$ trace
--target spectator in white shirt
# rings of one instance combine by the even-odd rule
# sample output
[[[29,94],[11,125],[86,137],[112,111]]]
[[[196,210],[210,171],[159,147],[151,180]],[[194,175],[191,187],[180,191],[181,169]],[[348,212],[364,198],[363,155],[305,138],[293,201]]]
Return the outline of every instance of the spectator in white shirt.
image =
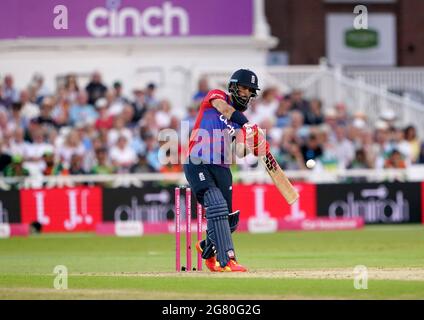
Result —
[[[78,154],[76,155],[84,156],[85,152],[85,149],[80,136],[76,129],[72,129],[68,134],[65,139],[64,145],[58,146],[56,152],[58,157],[61,163],[65,168],[69,168],[71,160],[73,154]]]
[[[36,104],[30,101],[30,96],[28,90],[22,90],[20,94],[20,101],[22,105],[21,114],[21,116],[25,119],[28,123],[31,119],[36,118],[40,115],[40,107]]]
[[[21,156],[25,158],[27,155],[29,151],[29,143],[24,140],[25,133],[23,128],[19,127],[14,130],[12,138],[8,149],[8,153],[13,156],[13,155],[17,155]]]
[[[333,148],[334,153],[335,151],[335,156],[338,162],[339,167],[346,168],[352,161],[355,157],[355,150],[354,145],[351,141],[346,138],[346,128],[342,126],[337,126],[335,132],[336,138],[336,142]]]
[[[53,152],[54,148],[51,144],[45,142],[44,138],[44,134],[41,128],[37,128],[39,129],[32,130],[30,134],[33,142],[29,144],[27,150],[25,157],[25,161],[24,166],[29,171],[31,175],[40,175],[44,167],[44,163],[43,156],[45,152]]]
[[[122,173],[123,172],[129,172],[130,168],[135,164],[137,160],[137,156],[134,150],[130,146],[127,139],[124,135],[120,135],[116,143],[110,150],[109,156],[112,162],[113,166],[117,167],[117,171]]]
[[[121,117],[116,117],[114,123],[114,127],[107,133],[107,137],[108,145],[111,146],[115,145],[120,135],[121,136],[125,136],[127,140],[128,141],[132,141],[133,137],[131,130],[125,127],[125,120]]]
[[[268,119],[274,116],[278,108],[279,104],[278,96],[278,92],[276,88],[266,88],[263,92],[261,98],[256,105],[255,112],[256,114],[255,123],[261,123],[263,120]]]
[[[155,120],[159,128],[159,129],[168,128],[170,125],[172,116],[171,111],[171,106],[169,101],[167,100],[162,100],[159,104],[158,109],[155,114]]]
[[[122,84],[119,82],[115,82],[113,87],[114,87],[113,91],[108,91],[107,96],[107,98],[110,102],[110,106],[108,111],[110,116],[117,116],[121,114],[124,110],[126,106],[130,106],[129,100],[125,98],[122,94]]]

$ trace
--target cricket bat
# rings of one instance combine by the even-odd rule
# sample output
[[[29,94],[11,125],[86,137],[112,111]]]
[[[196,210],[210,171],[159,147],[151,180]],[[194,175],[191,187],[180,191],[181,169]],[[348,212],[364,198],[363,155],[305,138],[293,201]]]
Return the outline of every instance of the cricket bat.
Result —
[[[289,205],[293,205],[299,197],[297,190],[293,186],[282,169],[281,168],[269,150],[265,156],[261,156],[260,158],[272,180],[277,188],[286,200]]]

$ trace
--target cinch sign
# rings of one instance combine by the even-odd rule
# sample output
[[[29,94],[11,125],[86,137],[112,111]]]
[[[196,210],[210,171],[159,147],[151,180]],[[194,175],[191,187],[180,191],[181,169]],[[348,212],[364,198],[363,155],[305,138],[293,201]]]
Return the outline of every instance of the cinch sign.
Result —
[[[96,0],[85,1],[65,0],[60,1],[54,0],[35,1],[31,0],[1,0],[0,5],[0,39],[71,37],[85,38],[138,37],[159,37],[214,36],[251,36],[253,31],[253,0],[234,0],[230,1],[222,0],[207,1],[177,0]]]
[[[141,11],[133,7],[126,7],[121,9],[117,8],[110,8],[98,7],[90,11],[87,17],[86,22],[87,29],[90,34],[95,37],[116,36],[122,37],[128,34],[135,36],[147,35],[148,36],[157,36],[162,35],[169,36],[174,34],[174,21],[175,23],[175,33],[179,35],[189,35],[189,14],[184,8],[173,6],[171,2],[165,2],[160,6],[153,6]]]

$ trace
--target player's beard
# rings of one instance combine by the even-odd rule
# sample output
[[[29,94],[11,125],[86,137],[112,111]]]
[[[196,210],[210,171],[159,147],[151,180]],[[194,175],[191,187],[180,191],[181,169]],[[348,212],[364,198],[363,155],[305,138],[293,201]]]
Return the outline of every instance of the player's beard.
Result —
[[[241,97],[237,95],[237,97],[235,94],[231,94],[231,98],[233,106],[236,110],[243,112],[247,110],[250,99],[250,97]]]

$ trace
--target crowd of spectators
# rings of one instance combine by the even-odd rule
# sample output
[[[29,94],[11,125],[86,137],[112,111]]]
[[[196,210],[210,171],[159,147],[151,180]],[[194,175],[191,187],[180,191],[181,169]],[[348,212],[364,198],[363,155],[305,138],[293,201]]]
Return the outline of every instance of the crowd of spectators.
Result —
[[[157,98],[156,85],[151,83],[144,87],[133,89],[131,97],[124,96],[123,83],[116,81],[109,87],[105,85],[99,72],[94,72],[88,84],[82,88],[76,75],[68,74],[63,84],[52,90],[46,87],[42,76],[36,73],[26,88],[15,88],[13,75],[6,75],[0,83],[0,173],[6,176],[130,173],[157,172],[177,172],[182,170],[181,165],[162,165],[158,160],[161,145],[157,138],[160,129],[171,128],[179,131],[182,120],[188,121],[190,130],[194,124],[200,102],[209,90],[208,78],[200,78],[197,92],[193,93],[192,102],[181,119],[175,115],[174,109],[182,106],[172,106],[169,100]],[[305,162],[311,158],[321,167],[328,170],[335,168],[404,168],[414,163],[424,163],[424,149],[413,126],[401,127],[396,123],[396,115],[388,111],[381,114],[381,120],[370,124],[365,113],[358,112],[351,114],[342,102],[324,112],[321,101],[317,99],[306,100],[301,90],[296,90],[283,94],[275,88],[269,87],[264,89],[246,113],[248,119],[265,130],[276,158],[283,168],[293,170],[306,169]],[[238,161],[238,166],[245,169],[258,164],[248,159]],[[184,146],[179,147],[181,153]]]
[[[282,95],[274,88],[266,88],[260,97],[247,112],[248,118],[261,127],[267,130],[267,138],[278,161],[283,168],[291,170],[307,169],[306,162],[311,159],[315,161],[317,168],[326,170],[341,169],[366,169],[405,168],[413,164],[424,163],[424,147],[417,134],[416,128],[412,125],[400,126],[397,115],[390,110],[384,110],[379,116],[379,121],[370,123],[366,113],[358,111],[351,113],[345,104],[340,103],[324,111],[320,100],[316,99],[306,100],[301,90],[294,90],[288,94]]]
[[[0,89],[0,170],[4,176],[32,175],[91,174],[156,172],[163,170],[157,160],[158,147],[156,137],[158,130],[177,124],[178,120],[172,115],[169,101],[156,99],[156,86],[152,82],[144,88],[133,89],[133,97],[128,98],[123,95],[123,84],[117,81],[109,88],[105,85],[99,72],[93,72],[89,83],[85,87],[81,87],[76,76],[72,74],[67,75],[63,85],[58,86],[53,92],[44,86],[43,76],[35,75],[27,88],[19,90],[14,86],[12,75],[6,75]]]

